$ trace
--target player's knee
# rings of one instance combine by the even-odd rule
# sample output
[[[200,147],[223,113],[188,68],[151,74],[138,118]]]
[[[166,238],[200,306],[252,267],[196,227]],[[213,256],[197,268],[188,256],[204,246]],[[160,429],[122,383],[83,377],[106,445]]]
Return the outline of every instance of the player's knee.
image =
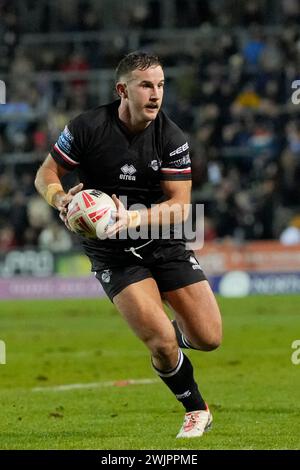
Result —
[[[153,357],[160,360],[166,360],[173,356],[178,350],[178,347],[177,342],[173,339],[155,339],[155,340],[150,343],[152,344],[149,344],[150,349]]]
[[[221,325],[209,331],[207,331],[204,335],[203,330],[199,336],[194,336],[190,341],[194,348],[204,351],[211,351],[217,349],[220,345],[222,341],[222,332]]]
[[[204,348],[202,348],[206,351],[212,351],[216,349],[220,346],[221,342],[222,341],[217,338],[211,338],[210,340],[204,343]]]
[[[219,331],[215,331],[210,333],[205,339],[204,344],[204,350],[207,351],[211,351],[216,349],[221,345],[222,339],[222,333],[220,329]]]

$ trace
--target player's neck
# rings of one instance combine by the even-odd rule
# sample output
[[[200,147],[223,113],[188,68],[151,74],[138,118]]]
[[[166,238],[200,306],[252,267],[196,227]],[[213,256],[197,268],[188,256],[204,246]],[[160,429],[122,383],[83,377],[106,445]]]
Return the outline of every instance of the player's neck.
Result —
[[[131,114],[128,108],[128,107],[122,105],[122,103],[121,103],[118,109],[118,116],[123,125],[125,125],[129,132],[133,134],[136,134],[143,131],[145,129],[150,125],[151,121],[145,122],[147,121],[139,121],[134,118]]]

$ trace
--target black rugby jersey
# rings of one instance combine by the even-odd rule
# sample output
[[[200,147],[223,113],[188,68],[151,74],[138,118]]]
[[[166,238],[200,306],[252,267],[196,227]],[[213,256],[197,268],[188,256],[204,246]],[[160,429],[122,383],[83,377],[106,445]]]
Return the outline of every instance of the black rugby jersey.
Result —
[[[160,185],[161,180],[191,180],[191,162],[189,154],[189,147],[185,136],[181,129],[161,110],[154,121],[143,131],[134,135],[129,132],[118,116],[119,99],[110,104],[99,107],[81,114],[71,121],[65,128],[51,150],[51,155],[58,164],[68,170],[78,169],[79,180],[84,184],[84,189],[98,189],[110,195],[115,194],[123,201],[123,196],[127,197],[127,210],[133,204],[141,203],[149,208],[152,204],[160,202],[165,198]],[[90,241],[86,243],[99,246],[108,243],[97,240]]]

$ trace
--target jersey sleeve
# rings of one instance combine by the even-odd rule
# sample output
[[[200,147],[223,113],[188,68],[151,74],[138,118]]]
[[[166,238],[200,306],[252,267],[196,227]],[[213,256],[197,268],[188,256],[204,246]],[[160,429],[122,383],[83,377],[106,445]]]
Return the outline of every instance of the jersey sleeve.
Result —
[[[191,161],[189,153],[189,145],[183,132],[178,129],[178,131],[168,142],[165,146],[163,151],[163,155],[161,167],[161,180],[192,180],[191,171]]]
[[[85,131],[84,126],[80,123],[80,119],[76,118],[68,123],[61,133],[57,141],[53,146],[50,153],[56,162],[60,165],[66,169],[70,171],[74,169],[80,165],[80,161],[83,155],[84,146],[85,138]]]

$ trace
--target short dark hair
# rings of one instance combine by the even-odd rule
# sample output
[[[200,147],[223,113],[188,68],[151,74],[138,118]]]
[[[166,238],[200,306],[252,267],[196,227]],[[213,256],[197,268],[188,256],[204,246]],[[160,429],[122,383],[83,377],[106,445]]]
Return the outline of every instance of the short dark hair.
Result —
[[[140,70],[145,70],[153,66],[162,66],[161,61],[157,55],[148,54],[144,52],[137,51],[128,54],[120,61],[116,69],[115,76],[116,82],[120,81],[121,77],[137,69]]]

